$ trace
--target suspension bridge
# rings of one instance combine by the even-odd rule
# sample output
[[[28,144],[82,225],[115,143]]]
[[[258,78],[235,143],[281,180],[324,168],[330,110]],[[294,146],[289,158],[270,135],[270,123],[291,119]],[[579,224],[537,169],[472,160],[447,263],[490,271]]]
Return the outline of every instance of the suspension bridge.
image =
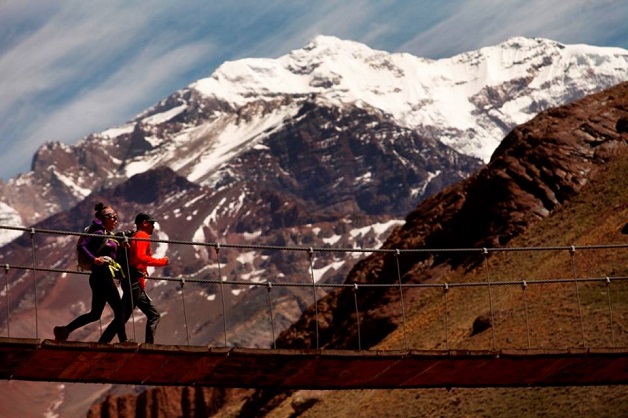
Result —
[[[515,286],[522,291],[527,337],[522,347],[498,347],[494,335],[490,347],[472,350],[454,347],[449,343],[447,309],[444,309],[445,349],[422,349],[405,346],[401,349],[362,349],[358,340],[358,349],[344,350],[319,348],[317,334],[315,347],[304,349],[276,348],[273,323],[273,348],[253,348],[229,346],[225,324],[223,345],[191,345],[186,335],[186,343],[173,345],[126,343],[106,344],[91,342],[40,339],[37,323],[37,286],[35,272],[78,273],[72,270],[38,267],[34,255],[32,265],[4,264],[5,276],[4,296],[6,337],[0,337],[0,379],[12,380],[186,386],[298,389],[373,389],[459,387],[506,387],[607,385],[628,384],[628,349],[624,327],[616,318],[625,316],[626,312],[614,311],[610,290],[606,292],[608,307],[604,320],[609,333],[597,341],[591,337],[585,338],[581,312],[581,343],[570,347],[536,347],[531,343],[526,300],[526,288],[550,283],[575,285],[578,302],[578,311],[582,311],[578,286],[587,283],[599,284],[606,288],[628,282],[628,277],[618,276],[557,278],[549,280],[490,281],[482,282],[414,284],[398,282],[389,284],[360,284],[359,288],[370,287],[398,288],[401,293],[410,288],[422,287],[441,291],[446,305],[448,293],[453,289],[485,288],[489,294],[494,287]],[[33,288],[35,308],[35,335],[29,338],[11,336],[11,321],[9,272],[17,270],[33,273]],[[315,299],[317,288],[348,287],[357,291],[358,284],[325,284],[315,282],[312,272],[310,283],[255,283],[268,288],[270,319],[274,321],[270,293],[272,287],[311,286]],[[626,251],[628,244],[578,247],[525,248],[526,251],[565,251],[572,255],[580,250],[601,250]],[[11,229],[34,234],[85,235],[89,234],[16,227],[0,226],[0,229]],[[251,286],[249,281],[226,281],[219,270],[218,279],[198,281],[220,285]],[[173,244],[229,247],[225,244],[150,239]],[[185,312],[184,283],[193,279],[153,277],[153,279],[180,282],[184,316]],[[306,251],[310,255],[330,248],[272,248],[278,250]],[[360,340],[358,292],[354,290],[358,335]],[[456,249],[489,253],[506,249]],[[386,250],[370,249],[363,252],[391,251],[396,254],[406,250]],[[252,246],[233,246],[260,250],[268,247]]]

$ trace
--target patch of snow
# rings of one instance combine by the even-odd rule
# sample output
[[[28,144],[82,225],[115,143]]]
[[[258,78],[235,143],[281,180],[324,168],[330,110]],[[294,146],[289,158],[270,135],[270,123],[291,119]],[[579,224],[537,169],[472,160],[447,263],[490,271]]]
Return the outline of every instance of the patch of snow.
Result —
[[[248,251],[250,252],[241,253],[238,255],[236,259],[239,263],[244,264],[253,264],[254,261],[256,257],[257,252],[255,251]]]
[[[244,239],[249,241],[257,238],[261,236],[263,231],[259,230],[251,233],[247,232],[245,232],[242,234],[244,238]]]
[[[267,137],[271,133],[271,128],[275,128],[282,125],[284,118],[287,116],[285,108],[279,108],[272,114],[262,115],[258,115],[252,120],[245,124],[239,124],[235,121],[225,126],[221,131],[213,143],[210,149],[204,150],[202,154],[193,159],[197,162],[187,177],[189,181],[195,182],[202,178],[213,171],[224,162],[229,160],[243,151],[243,145],[250,142],[252,146]],[[296,106],[288,110],[295,116],[298,109]]]
[[[164,112],[160,113],[147,117],[142,120],[143,123],[153,125],[157,125],[168,121],[181,113],[187,109],[187,104],[183,104]]]
[[[331,245],[333,245],[341,239],[343,237],[340,235],[334,235],[331,237],[322,239],[324,243]]]
[[[12,207],[0,201],[0,226],[17,227],[24,227],[20,214]],[[0,228],[0,247],[12,241],[23,234],[23,231],[20,231]]]
[[[71,190],[75,196],[80,196],[84,198],[90,195],[92,191],[86,188],[82,188],[77,185],[76,180],[65,175],[60,172],[54,166],[50,168],[52,172],[58,180]]]
[[[325,273],[331,269],[336,270],[340,268],[345,262],[346,261],[342,260],[327,265],[321,268],[317,269],[313,269],[314,282],[318,282],[321,280]]]
[[[125,134],[129,134],[133,132],[134,128],[134,124],[128,124],[120,127],[116,127],[108,129],[100,133],[101,136],[108,138],[115,138],[121,135]]]

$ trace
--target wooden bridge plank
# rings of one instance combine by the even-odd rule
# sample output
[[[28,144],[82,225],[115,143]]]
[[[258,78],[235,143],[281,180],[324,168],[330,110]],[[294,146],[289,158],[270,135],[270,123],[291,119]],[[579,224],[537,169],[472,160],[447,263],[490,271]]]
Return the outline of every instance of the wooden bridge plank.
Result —
[[[564,350],[519,350],[515,352],[471,351],[368,351],[336,350],[286,350],[145,345],[133,344],[107,344],[0,338],[0,378],[17,380],[181,386],[185,385],[227,387],[296,389],[328,389],[452,387],[501,387],[597,385],[628,384],[628,348]]]

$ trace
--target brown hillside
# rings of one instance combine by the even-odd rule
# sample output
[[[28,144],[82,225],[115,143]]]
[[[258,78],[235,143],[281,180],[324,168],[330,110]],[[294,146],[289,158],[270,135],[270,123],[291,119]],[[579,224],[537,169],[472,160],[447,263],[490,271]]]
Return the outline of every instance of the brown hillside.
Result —
[[[388,238],[385,248],[488,248],[535,246],[561,246],[624,243],[628,241],[622,230],[628,218],[628,134],[617,130],[628,116],[628,82],[564,107],[549,110],[514,130],[497,150],[488,166],[472,177],[424,201],[407,218],[407,223]],[[620,283],[611,287],[614,329],[610,332],[605,284],[549,284],[527,288],[528,324],[523,321],[522,297],[521,288],[504,286],[490,296],[480,286],[465,292],[449,292],[448,335],[444,339],[442,293],[415,288],[404,293],[406,336],[400,328],[402,317],[398,291],[360,291],[361,345],[400,350],[405,344],[419,349],[589,346],[593,340],[600,346],[628,345],[628,289]],[[612,416],[628,409],[628,388],[598,388],[515,389],[388,391],[368,391],[315,394],[307,405],[317,404],[305,416],[439,416],[520,416],[544,414],[563,415],[562,408],[571,407],[575,415]],[[484,281],[488,273],[492,281],[525,280],[628,275],[627,250],[610,250],[579,253],[561,251],[530,253],[491,252],[485,265],[479,252],[401,255],[398,263],[403,283]],[[335,292],[319,302],[317,316],[312,308],[277,340],[278,347],[315,347],[314,323],[317,319],[321,347],[357,348],[357,341],[352,291]],[[292,416],[304,396],[256,392],[243,407],[240,416]],[[393,283],[398,276],[395,256],[377,253],[357,265],[346,281],[357,283]],[[473,335],[473,323],[490,315],[490,297],[493,303],[494,327]],[[591,401],[581,402],[585,392]]]
[[[472,389],[456,388],[449,389],[331,391],[327,392],[299,391],[287,397],[277,397],[267,412],[267,417],[284,417],[297,416],[310,418],[351,416],[362,417],[438,417],[538,417],[614,417],[623,416],[628,409],[628,387],[623,386],[571,387],[505,389],[501,388]],[[576,197],[511,242],[511,246],[547,246],[590,245],[628,242],[628,235],[622,231],[628,219],[628,153],[607,165]],[[573,283],[568,285],[549,285],[539,288],[529,287],[527,297],[530,318],[531,346],[537,347],[576,346],[580,344],[579,319]],[[486,289],[475,292],[471,297],[468,293],[449,294],[450,316],[455,318],[450,345],[457,348],[492,347],[491,330],[472,336],[473,323],[478,316],[486,313]],[[506,272],[509,278],[536,277],[563,277],[571,268],[569,255],[514,255],[501,252],[490,260],[490,272]],[[612,346],[606,301],[606,285],[589,283],[579,288],[584,316],[585,346]],[[408,312],[407,333],[411,347],[442,347],[442,341],[435,336],[442,335],[442,306],[438,297],[427,297],[421,307]],[[596,251],[576,256],[576,267],[579,272],[601,275],[628,276],[628,250],[618,251]],[[615,346],[628,346],[628,283],[613,283],[610,295],[613,315]],[[527,347],[526,330],[520,311],[496,317],[495,326],[498,347]],[[498,293],[495,298],[495,311],[511,311],[511,306],[522,306],[521,289],[514,288]],[[468,272],[458,268],[443,279],[453,281],[478,281],[484,273],[481,268]],[[383,349],[396,349],[404,344],[403,332],[399,328],[375,347]],[[304,405],[311,407],[300,414],[294,412]]]

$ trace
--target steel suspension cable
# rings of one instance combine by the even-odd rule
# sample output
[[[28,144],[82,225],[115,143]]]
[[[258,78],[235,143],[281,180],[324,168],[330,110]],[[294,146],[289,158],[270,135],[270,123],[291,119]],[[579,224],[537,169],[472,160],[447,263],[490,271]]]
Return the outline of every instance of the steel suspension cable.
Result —
[[[444,317],[445,337],[446,349],[449,350],[449,342],[448,321],[449,312],[448,307],[448,297],[449,287],[448,283],[445,283],[443,287],[444,310]]]
[[[275,330],[273,314],[272,303],[271,295],[272,283],[268,282],[267,285],[267,290],[269,306],[270,317],[272,336],[273,348],[276,349],[276,345]]]
[[[32,264],[33,268],[32,272],[33,282],[34,295],[35,309],[35,328],[36,338],[39,338],[38,327],[38,306],[37,285],[36,274],[34,269],[36,264],[35,249],[34,239],[35,235],[35,229],[31,227],[31,235],[30,233],[31,241]]]
[[[315,322],[316,344],[316,348],[319,349],[319,335],[318,312],[318,302],[316,288],[316,283],[314,275],[313,262],[313,249],[310,247],[308,251],[309,257],[310,268],[312,283],[313,295],[314,299],[315,317]]]
[[[187,317],[185,300],[184,293],[185,278],[181,276],[180,284],[182,301],[184,320],[184,328],[185,326],[187,344],[189,347],[190,343],[188,328],[188,322]]]
[[[425,248],[399,249],[401,253],[433,253],[468,252],[475,253],[488,251],[489,252],[512,252],[535,251],[553,251],[568,250],[572,248],[579,250],[622,249],[628,248],[628,243],[623,244],[609,244],[574,246],[554,246],[487,248]],[[202,242],[186,240],[178,240],[147,238],[131,238],[133,239],[158,243],[189,245],[212,247],[220,246],[227,248],[269,250],[308,251],[313,247],[282,246],[245,244],[221,244],[213,242]],[[369,248],[343,248],[322,247],[312,249],[317,252],[386,253],[395,253],[397,249]],[[28,232],[32,230],[42,233],[61,235],[88,236],[93,236],[97,237],[100,235],[80,232],[60,230],[40,229],[0,225],[0,229],[23,231]]]
[[[585,333],[584,328],[583,316],[582,312],[580,295],[578,282],[576,280],[575,286],[577,302],[580,324],[581,330],[582,346],[586,347]],[[570,256],[573,276],[575,280],[577,276],[575,262],[575,253],[576,251],[575,246],[570,246]]]
[[[400,297],[402,317],[403,328],[404,344],[406,351],[408,348],[408,343],[406,329],[406,321],[404,304],[403,295],[403,289],[401,285],[401,274],[399,257],[400,253],[398,249],[395,253],[396,264],[397,268]]]
[[[132,287],[130,267],[129,250],[130,244],[127,236],[124,234],[124,250],[126,261],[126,271],[127,277],[126,279],[128,284],[129,294],[131,306],[131,310],[130,315],[132,319],[133,337],[135,341],[137,341],[136,332],[135,316],[134,314],[135,306]]]
[[[494,310],[493,306],[492,293],[490,278],[488,260],[488,251],[485,247],[483,250],[485,271],[486,273],[486,279],[488,290],[489,298],[490,314],[491,326],[493,345],[493,349],[496,350],[496,333],[495,329],[496,327],[494,315]]]
[[[597,282],[609,280],[612,281],[628,281],[628,276],[605,276],[603,277],[563,278],[552,279],[526,280],[527,285],[548,284],[567,284],[575,282]],[[29,270],[59,273],[67,273],[88,275],[90,273],[81,271],[53,268],[36,267],[20,265],[13,265],[9,264],[9,269]],[[186,277],[186,282],[203,283],[212,283],[216,284],[223,283],[251,287],[251,281],[244,281],[224,280],[207,278],[197,279]],[[408,288],[441,288],[445,285],[441,283],[403,283],[401,287]],[[272,286],[285,287],[312,287],[311,281],[306,282],[274,282]],[[487,287],[487,282],[457,282],[448,284],[449,287]],[[352,287],[353,283],[326,283],[322,284],[317,284],[317,288],[333,288]],[[511,280],[513,281],[493,282],[490,283],[492,287],[499,286],[522,286],[522,280]],[[398,283],[361,283],[360,287],[398,287]],[[180,282],[179,278],[172,277],[156,276],[154,275],[147,278],[153,280],[173,281]],[[267,282],[260,282],[255,285],[266,285]]]
[[[532,347],[531,346],[530,335],[529,323],[528,312],[527,299],[526,292],[527,284],[525,280],[524,280],[522,284],[522,296],[524,307],[524,311],[526,327],[526,331],[528,348]]]
[[[217,258],[218,266],[218,272],[221,296],[223,323],[224,343],[224,347],[227,347],[226,314],[224,295],[224,284],[221,271],[220,252],[220,244],[216,244],[215,250]]]
[[[6,318],[7,328],[7,337],[10,338],[10,320],[9,291],[8,276],[9,268],[9,264],[5,264],[5,282],[6,302],[7,314]]]
[[[360,351],[362,350],[361,341],[360,321],[360,317],[358,307],[358,301],[357,297],[358,285],[357,283],[354,283],[353,291],[354,301],[356,313],[357,333],[358,337],[358,350]]]
[[[613,324],[612,308],[611,305],[610,286],[611,282],[609,277],[606,277],[607,297],[609,312],[610,325],[611,337],[611,341],[613,346],[615,346],[615,342]]]

